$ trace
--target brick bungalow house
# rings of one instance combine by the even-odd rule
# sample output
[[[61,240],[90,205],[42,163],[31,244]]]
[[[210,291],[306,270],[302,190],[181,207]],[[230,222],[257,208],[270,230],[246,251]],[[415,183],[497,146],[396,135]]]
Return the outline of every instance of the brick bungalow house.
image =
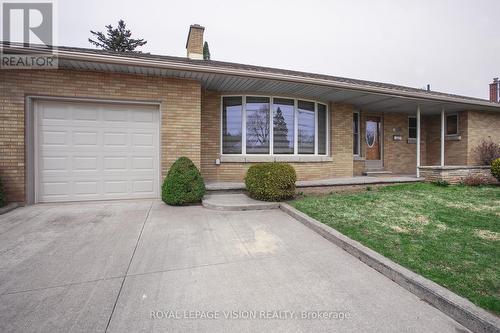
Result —
[[[485,100],[394,85],[285,70],[206,60],[202,60],[203,27],[194,24],[189,30],[186,58],[144,54],[118,53],[61,46],[56,50],[60,67],[56,70],[0,70],[0,172],[9,200],[25,203],[159,197],[162,179],[173,162],[180,156],[187,156],[198,166],[206,182],[241,182],[250,164],[267,161],[284,161],[293,164],[301,181],[361,175],[368,172],[390,172],[396,174],[417,174],[420,166],[437,166],[433,171],[452,166],[472,166],[478,164],[473,148],[485,137],[500,143],[500,104]],[[3,52],[35,54],[40,49],[5,44]]]

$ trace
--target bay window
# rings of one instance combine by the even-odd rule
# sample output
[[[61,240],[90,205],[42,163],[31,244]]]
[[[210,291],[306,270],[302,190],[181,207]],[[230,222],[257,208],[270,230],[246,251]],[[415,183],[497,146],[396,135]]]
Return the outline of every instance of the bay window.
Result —
[[[233,155],[328,155],[329,120],[327,107],[325,104],[309,101],[286,98],[255,96],[223,96],[222,101],[222,131],[221,135],[222,145],[222,154]]]

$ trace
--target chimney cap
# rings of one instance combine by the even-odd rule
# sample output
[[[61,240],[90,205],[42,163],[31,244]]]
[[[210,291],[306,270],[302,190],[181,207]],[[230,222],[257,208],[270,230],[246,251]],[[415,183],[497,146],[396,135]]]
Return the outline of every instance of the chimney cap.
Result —
[[[199,28],[204,30],[206,28],[198,24],[193,24],[189,26],[191,27],[189,28]]]
[[[493,77],[493,82],[496,83],[500,80],[499,79],[498,77],[494,78]]]

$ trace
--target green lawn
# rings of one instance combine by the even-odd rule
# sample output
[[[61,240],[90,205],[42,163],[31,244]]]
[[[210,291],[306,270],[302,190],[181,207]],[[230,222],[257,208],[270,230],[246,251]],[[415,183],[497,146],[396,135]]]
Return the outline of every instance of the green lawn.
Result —
[[[306,197],[290,202],[294,207],[402,265],[422,275],[468,299],[474,303],[498,315],[500,314],[500,187],[489,186],[481,187],[452,186],[442,187],[430,184],[418,183],[389,186],[358,193],[340,193],[317,197]]]

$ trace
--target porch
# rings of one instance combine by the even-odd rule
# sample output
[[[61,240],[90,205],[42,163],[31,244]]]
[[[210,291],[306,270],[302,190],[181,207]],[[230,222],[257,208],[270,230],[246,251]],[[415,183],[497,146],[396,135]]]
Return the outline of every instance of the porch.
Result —
[[[378,184],[389,184],[408,183],[424,181],[424,178],[418,177],[414,175],[391,175],[389,176],[363,176],[345,177],[317,180],[297,181],[296,184],[297,188],[331,187],[348,186],[377,185]],[[242,182],[206,182],[206,189],[210,192],[222,192],[233,191],[237,192],[245,190],[245,184]]]

